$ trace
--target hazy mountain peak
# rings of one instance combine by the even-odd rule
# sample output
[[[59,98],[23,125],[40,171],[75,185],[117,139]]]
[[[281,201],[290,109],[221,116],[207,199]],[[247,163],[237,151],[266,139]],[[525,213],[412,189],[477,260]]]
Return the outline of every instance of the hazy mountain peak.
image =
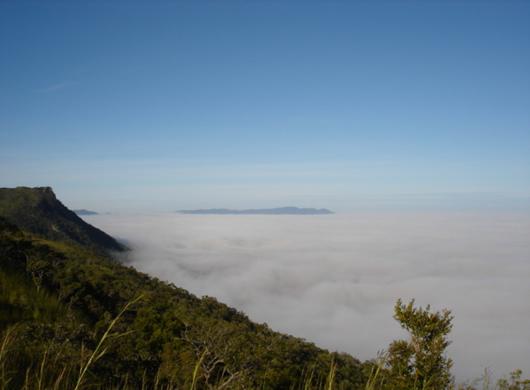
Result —
[[[284,207],[256,209],[233,209],[219,208],[207,209],[185,210],[177,211],[183,214],[223,214],[246,215],[314,215],[333,214],[333,212],[327,209],[323,208],[318,209],[314,208],[302,208],[291,206],[286,206]]]
[[[100,213],[91,210],[83,209],[74,209],[73,212],[75,212],[77,215],[82,216],[94,215],[98,215]]]

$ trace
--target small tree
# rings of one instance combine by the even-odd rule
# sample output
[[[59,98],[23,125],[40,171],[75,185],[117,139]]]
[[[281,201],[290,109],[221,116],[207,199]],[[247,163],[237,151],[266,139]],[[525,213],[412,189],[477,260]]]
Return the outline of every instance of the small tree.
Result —
[[[447,335],[451,331],[453,315],[447,310],[431,313],[429,305],[425,309],[414,307],[414,300],[405,305],[399,299],[395,306],[394,318],[399,322],[402,327],[410,333],[409,341],[398,340],[391,343],[388,350],[386,362],[385,379],[386,388],[398,390],[405,389],[439,390],[450,389],[452,382],[452,377],[450,373],[452,361],[445,356],[445,350],[450,343],[447,339]]]
[[[518,369],[510,373],[510,380],[504,378],[499,380],[497,383],[497,388],[500,390],[526,390],[530,389],[530,379],[522,379],[522,370]]]

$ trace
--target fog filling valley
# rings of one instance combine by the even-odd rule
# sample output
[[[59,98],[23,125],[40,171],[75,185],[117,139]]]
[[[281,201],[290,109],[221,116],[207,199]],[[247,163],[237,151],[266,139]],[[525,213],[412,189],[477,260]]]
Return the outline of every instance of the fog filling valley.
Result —
[[[302,337],[324,348],[347,352],[363,360],[374,357],[394,339],[406,336],[392,316],[394,303],[400,297],[406,301],[413,298],[421,305],[431,304],[433,309],[449,308],[455,316],[449,352],[455,363],[453,371],[459,380],[479,377],[485,367],[491,368],[496,377],[518,367],[530,373],[530,216],[511,213],[384,213],[360,213],[320,216],[218,216],[169,214],[149,215],[103,215],[84,217],[88,222],[125,241],[132,249],[127,260],[137,269],[187,289],[198,296],[209,295],[244,312],[254,321],[265,322],[275,330]]]

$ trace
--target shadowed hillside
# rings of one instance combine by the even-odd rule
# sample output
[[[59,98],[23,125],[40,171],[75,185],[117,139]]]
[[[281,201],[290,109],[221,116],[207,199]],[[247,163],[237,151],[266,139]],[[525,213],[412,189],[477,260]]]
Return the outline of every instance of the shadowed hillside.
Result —
[[[56,197],[51,187],[38,187],[34,188],[22,187],[16,188],[0,188],[0,216],[24,230],[52,240],[73,242],[91,248],[100,252],[107,251],[122,251],[126,248],[109,235],[82,220],[78,215],[64,206]]]

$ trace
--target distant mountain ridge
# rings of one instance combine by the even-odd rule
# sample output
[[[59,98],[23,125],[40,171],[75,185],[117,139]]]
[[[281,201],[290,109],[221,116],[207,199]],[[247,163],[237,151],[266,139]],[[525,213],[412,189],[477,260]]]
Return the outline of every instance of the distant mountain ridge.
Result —
[[[184,214],[205,214],[228,215],[320,215],[333,214],[333,212],[324,208],[319,209],[313,208],[301,208],[290,206],[286,207],[257,209],[243,209],[243,210],[219,208],[209,209],[185,210],[180,210],[177,212]]]
[[[73,212],[80,216],[94,215],[98,215],[100,213],[91,210],[83,209],[74,209]]]
[[[124,251],[126,248],[109,235],[82,220],[76,213],[68,209],[58,200],[51,187],[17,187],[15,188],[0,188],[0,217],[4,217],[7,221],[27,231],[51,240],[72,242],[89,247],[99,252],[114,251]]]

